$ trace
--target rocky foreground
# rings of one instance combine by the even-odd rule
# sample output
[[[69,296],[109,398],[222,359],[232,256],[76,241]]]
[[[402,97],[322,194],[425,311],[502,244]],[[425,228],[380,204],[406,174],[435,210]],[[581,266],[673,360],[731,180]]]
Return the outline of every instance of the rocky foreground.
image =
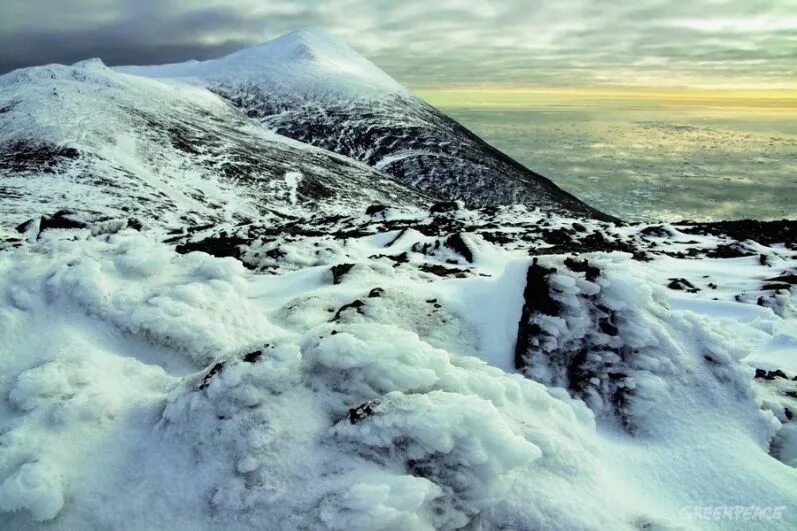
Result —
[[[94,220],[71,211],[22,223],[0,253],[5,413],[0,457],[2,522],[14,528],[159,528],[164,526],[216,528],[558,528],[675,529],[728,523],[684,520],[683,506],[778,505],[787,517],[765,522],[772,528],[789,528],[797,505],[793,483],[797,452],[797,409],[794,222],[626,226],[558,217],[516,206],[470,210],[456,203],[437,203],[429,209],[398,209],[376,204],[358,213],[171,229],[147,228],[145,219]]]

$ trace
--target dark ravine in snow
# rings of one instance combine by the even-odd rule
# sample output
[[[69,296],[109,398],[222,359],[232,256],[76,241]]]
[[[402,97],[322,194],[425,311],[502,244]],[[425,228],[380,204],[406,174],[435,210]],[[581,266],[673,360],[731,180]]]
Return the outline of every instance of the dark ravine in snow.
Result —
[[[739,520],[698,520],[684,507],[771,507],[766,528],[792,530],[797,522],[797,221],[627,224],[603,216],[508,159],[420,101],[347,47],[314,33],[301,33],[215,61],[111,71],[98,60],[24,69],[0,77],[0,452],[0,529],[526,529],[738,529]]]

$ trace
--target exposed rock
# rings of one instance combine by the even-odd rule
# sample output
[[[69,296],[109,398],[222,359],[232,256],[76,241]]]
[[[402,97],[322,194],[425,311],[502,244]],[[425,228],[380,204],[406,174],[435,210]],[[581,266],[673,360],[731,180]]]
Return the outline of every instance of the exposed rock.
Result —
[[[198,388],[200,390],[206,389],[209,385],[214,376],[222,372],[224,368],[224,362],[216,362],[206,374],[203,378]]]
[[[671,278],[669,284],[666,286],[670,289],[675,290],[682,290],[687,291],[691,293],[695,293],[701,290],[697,288],[689,281],[683,278]]]
[[[370,417],[374,413],[374,409],[379,405],[379,400],[375,400],[364,403],[355,408],[349,410],[346,418],[348,419],[351,424],[356,424]]]
[[[199,251],[218,257],[231,257],[240,259],[242,254],[241,246],[248,243],[248,240],[240,237],[220,235],[219,237],[208,237],[198,241],[189,241],[175,247],[176,252],[183,254]]]
[[[524,369],[528,364],[527,354],[531,347],[531,342],[533,338],[544,332],[537,324],[531,323],[531,317],[536,313],[542,313],[548,315],[557,315],[559,311],[559,304],[551,297],[547,277],[557,270],[553,268],[546,268],[539,265],[536,257],[527,271],[524,293],[524,303],[519,323],[514,360],[516,369]]]
[[[461,233],[450,235],[445,241],[445,245],[465,258],[468,263],[473,263],[473,253],[463,239]]]
[[[341,283],[343,278],[354,266],[354,264],[348,263],[333,265],[330,270],[332,275],[332,282],[336,285]]]

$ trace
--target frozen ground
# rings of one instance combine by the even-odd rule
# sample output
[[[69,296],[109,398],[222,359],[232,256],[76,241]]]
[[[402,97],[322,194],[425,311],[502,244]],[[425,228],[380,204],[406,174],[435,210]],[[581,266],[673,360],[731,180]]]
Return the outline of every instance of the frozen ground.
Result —
[[[794,425],[797,334],[791,284],[797,250],[782,246],[744,243],[691,226],[613,226],[546,216],[519,207],[476,212],[439,204],[434,210],[372,208],[366,213],[188,229],[168,238],[164,228],[140,232],[108,221],[67,229],[47,229],[38,219],[0,255],[0,329],[3,353],[0,470],[0,523],[10,529],[159,529],[163,528],[496,529],[736,529],[739,519],[695,520],[692,507],[769,507],[746,528],[793,529],[797,516]],[[230,248],[238,258],[206,255]]]

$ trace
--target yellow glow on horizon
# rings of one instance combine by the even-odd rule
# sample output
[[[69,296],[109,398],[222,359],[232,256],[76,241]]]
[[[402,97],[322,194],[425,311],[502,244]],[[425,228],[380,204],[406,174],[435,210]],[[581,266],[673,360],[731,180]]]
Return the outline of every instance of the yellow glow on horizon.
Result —
[[[598,88],[561,87],[545,88],[505,88],[460,87],[421,89],[415,91],[419,96],[433,105],[494,108],[521,108],[546,104],[557,105],[597,103],[614,104],[620,106],[635,105],[718,107],[738,109],[776,110],[797,113],[797,90],[777,89],[647,89],[634,87]]]

